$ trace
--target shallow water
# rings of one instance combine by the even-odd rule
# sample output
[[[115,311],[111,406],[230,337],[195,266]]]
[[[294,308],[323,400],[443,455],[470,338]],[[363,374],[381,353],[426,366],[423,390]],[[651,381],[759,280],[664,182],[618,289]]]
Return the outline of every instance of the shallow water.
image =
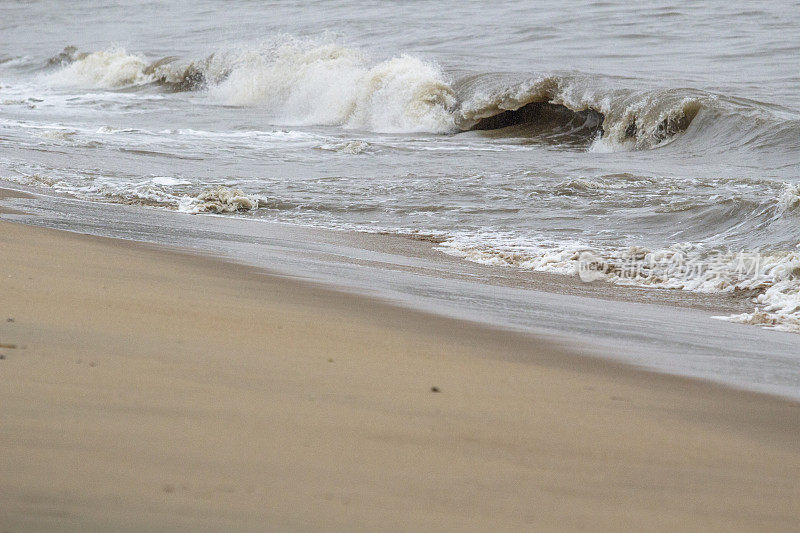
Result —
[[[483,263],[571,274],[587,264],[609,282],[711,292],[742,290],[753,294],[758,311],[734,319],[800,331],[800,10],[795,2],[707,2],[693,6],[662,4],[632,8],[623,3],[520,2],[317,2],[312,5],[198,1],[190,4],[63,2],[3,3],[0,13],[0,177],[97,200],[154,205],[194,212],[212,211],[326,227],[434,235],[445,252]]]

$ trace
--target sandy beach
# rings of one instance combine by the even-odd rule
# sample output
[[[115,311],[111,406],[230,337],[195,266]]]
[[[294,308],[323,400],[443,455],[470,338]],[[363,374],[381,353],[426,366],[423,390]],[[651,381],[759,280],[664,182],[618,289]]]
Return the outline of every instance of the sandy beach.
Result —
[[[800,531],[800,40],[800,11],[795,2],[535,2],[393,2],[322,0],[313,2],[74,0],[0,3],[0,533],[126,531]]]
[[[430,530],[631,529],[792,530],[800,519],[800,407],[794,402],[683,378],[659,375],[588,357],[540,339],[417,312],[204,257],[123,241],[88,236],[0,222],[0,376],[0,528],[4,531],[57,530]]]

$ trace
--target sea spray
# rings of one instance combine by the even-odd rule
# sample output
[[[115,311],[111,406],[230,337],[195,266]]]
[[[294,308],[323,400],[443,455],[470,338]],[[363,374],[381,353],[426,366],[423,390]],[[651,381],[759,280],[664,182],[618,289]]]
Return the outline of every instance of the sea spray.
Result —
[[[225,104],[257,106],[279,123],[291,125],[334,125],[380,132],[412,132],[419,131],[445,133],[455,129],[450,109],[455,103],[454,95],[439,67],[416,57],[404,55],[371,65],[360,50],[335,44],[318,44],[307,41],[289,40],[260,49],[227,55],[230,59],[230,69],[225,79],[209,88],[209,95]]]

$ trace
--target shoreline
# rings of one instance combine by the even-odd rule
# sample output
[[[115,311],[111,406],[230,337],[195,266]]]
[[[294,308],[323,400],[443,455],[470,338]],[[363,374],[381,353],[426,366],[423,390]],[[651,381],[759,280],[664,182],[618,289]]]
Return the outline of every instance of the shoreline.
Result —
[[[798,403],[680,377],[666,376],[586,356],[536,337],[422,313],[211,258],[134,243],[2,222],[5,302],[1,342],[16,344],[1,361],[8,386],[3,393],[1,523],[14,529],[42,528],[191,529],[196,527],[257,529],[266,525],[297,530],[332,525],[345,528],[540,527],[654,526],[763,527],[790,528],[800,514],[800,452],[794,439],[800,427]]]
[[[475,264],[440,252],[431,243],[401,236],[335,231],[240,217],[193,215],[152,208],[101,203],[17,190],[8,193],[17,197],[2,203],[26,213],[5,217],[10,220],[38,226],[154,244],[171,250],[176,247],[266,270],[434,314],[527,333],[566,343],[591,355],[621,361],[662,373],[690,376],[738,388],[800,399],[800,380],[798,376],[797,335],[716,320],[712,316],[744,312],[753,304],[731,293],[707,295],[682,291],[624,287],[598,281],[586,284],[576,277]]]
[[[69,202],[80,202],[90,205],[116,208],[124,206],[194,217],[207,217],[219,220],[246,220],[253,223],[294,228],[301,234],[305,232],[322,234],[324,239],[377,252],[395,252],[401,257],[428,259],[432,258],[461,265],[467,277],[484,276],[487,282],[514,288],[536,289],[568,295],[584,296],[600,300],[609,300],[636,303],[652,303],[673,307],[683,307],[719,313],[736,313],[752,310],[750,295],[741,293],[708,293],[610,283],[601,280],[590,282],[581,281],[577,276],[511,267],[483,265],[436,249],[437,241],[431,240],[428,236],[380,231],[374,233],[361,231],[310,226],[288,222],[278,222],[257,218],[240,219],[228,214],[204,213],[184,213],[156,205],[125,204],[78,198],[68,195],[55,196]],[[7,198],[34,199],[51,195],[22,186],[14,182],[5,182],[0,181],[0,202]],[[11,214],[31,214],[1,206],[0,213]]]

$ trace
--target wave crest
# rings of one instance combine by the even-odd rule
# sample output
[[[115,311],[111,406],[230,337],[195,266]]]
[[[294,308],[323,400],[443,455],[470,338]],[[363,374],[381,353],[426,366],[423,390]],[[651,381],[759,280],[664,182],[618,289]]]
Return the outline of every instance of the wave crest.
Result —
[[[701,95],[679,90],[639,92],[608,88],[597,80],[576,76],[548,76],[517,81],[515,76],[480,74],[459,80],[457,91],[460,103],[455,122],[461,130],[490,130],[533,125],[548,137],[556,139],[563,138],[593,143],[595,149],[612,151],[645,149],[654,147],[687,129],[703,106]]]
[[[454,93],[441,69],[433,63],[406,54],[373,64],[358,50],[335,44],[282,38],[251,49],[220,51],[201,60],[186,62],[170,56],[151,62],[120,49],[81,54],[72,46],[48,60],[48,65],[61,67],[45,76],[48,81],[57,85],[112,89],[155,83],[175,92],[206,88],[211,97],[227,105],[259,107],[275,121],[285,125],[333,125],[379,132],[421,132],[446,133],[455,131],[452,109],[456,102]]]
[[[149,66],[145,59],[137,55],[128,54],[124,49],[118,49],[82,54],[77,54],[75,50],[68,48],[57,57],[59,62],[63,64],[62,68],[45,76],[48,82],[58,85],[113,89],[136,84],[148,83],[152,78],[144,72]]]
[[[337,125],[380,132],[425,132],[444,133],[454,130],[453,118],[449,110],[455,103],[453,92],[438,66],[409,55],[395,57],[371,66],[360,51],[334,44],[318,44],[293,40],[256,51],[247,51],[237,56],[229,57],[229,72],[225,78],[210,88],[210,95],[229,105],[253,105],[261,107],[284,124],[299,125]]]
[[[551,74],[535,77],[525,74],[489,72],[459,76],[454,82],[437,64],[405,53],[379,62],[371,61],[361,50],[334,43],[281,36],[250,48],[220,50],[203,59],[188,61],[169,56],[153,62],[120,49],[84,53],[70,46],[47,62],[58,69],[45,75],[50,83],[112,89],[157,83],[169,91],[207,90],[210,97],[226,105],[258,107],[274,125],[328,125],[386,133],[417,132],[447,134],[478,130],[484,135],[568,145],[599,152],[645,150],[662,146],[681,137],[713,150],[747,146],[784,153],[797,151],[800,122],[792,112],[775,111],[777,106],[690,89],[631,89],[618,86],[613,78],[569,73]]]
[[[800,211],[800,184],[786,184],[778,199],[778,205],[781,214],[788,213],[794,211]]]

